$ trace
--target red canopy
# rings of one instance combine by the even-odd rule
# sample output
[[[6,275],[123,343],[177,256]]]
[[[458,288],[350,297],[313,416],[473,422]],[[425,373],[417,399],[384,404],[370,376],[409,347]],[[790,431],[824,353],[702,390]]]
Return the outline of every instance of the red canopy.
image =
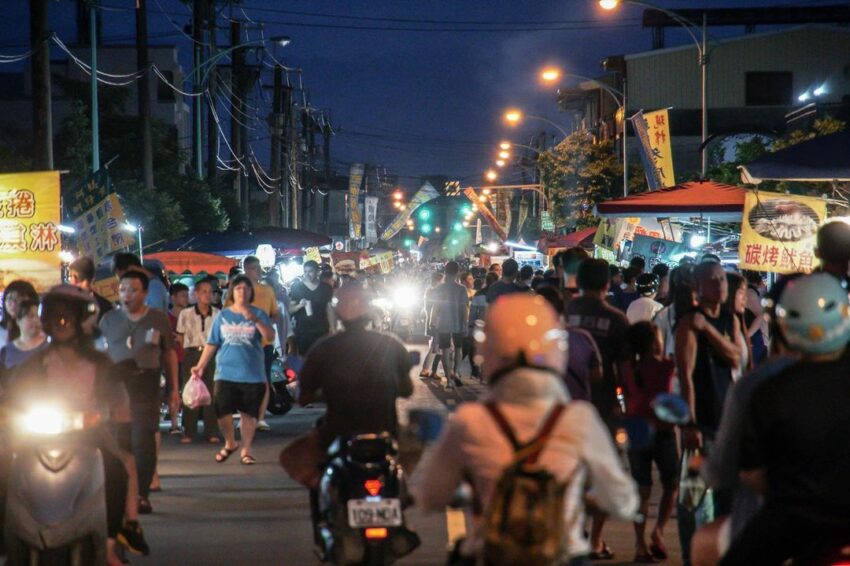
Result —
[[[207,253],[186,251],[179,251],[175,252],[162,252],[145,254],[145,260],[152,259],[156,259],[162,262],[167,271],[179,274],[186,272],[196,274],[203,271],[209,274],[214,274],[218,272],[228,273],[229,269],[238,264],[237,260],[230,258]]]
[[[592,247],[592,242],[597,230],[597,227],[592,227],[567,234],[550,236],[541,238],[538,243],[538,249],[545,254],[554,249],[563,249],[580,246],[585,247]]]
[[[599,203],[596,207],[596,215],[611,217],[638,217],[642,216],[663,217],[686,217],[704,215],[720,221],[741,221],[746,190],[740,187],[708,181],[694,181],[679,184],[673,187],[651,192],[647,192]]]

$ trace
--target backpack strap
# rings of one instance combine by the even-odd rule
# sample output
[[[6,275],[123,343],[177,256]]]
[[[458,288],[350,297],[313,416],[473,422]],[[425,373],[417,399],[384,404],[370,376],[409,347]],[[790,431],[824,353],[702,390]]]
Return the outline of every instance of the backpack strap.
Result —
[[[496,402],[491,400],[484,405],[502,432],[507,438],[511,444],[515,452],[520,450],[522,446],[517,439],[507,420],[498,408]]]
[[[528,456],[525,461],[530,464],[535,464],[541,452],[549,438],[566,406],[561,403],[557,403],[552,409],[546,419],[540,431],[531,444],[534,446],[534,450]]]
[[[538,457],[545,445],[566,405],[559,403],[554,405],[537,435],[530,441],[524,445],[519,443],[507,420],[498,408],[495,401],[489,401],[484,405],[503,433],[509,440],[516,454],[516,462],[536,463]]]

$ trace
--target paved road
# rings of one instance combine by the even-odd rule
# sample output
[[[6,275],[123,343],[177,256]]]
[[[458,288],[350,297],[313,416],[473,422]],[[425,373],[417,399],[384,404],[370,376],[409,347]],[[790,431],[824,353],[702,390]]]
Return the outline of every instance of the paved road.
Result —
[[[132,558],[132,564],[183,565],[200,564],[309,566],[320,563],[313,557],[307,492],[289,479],[277,465],[277,456],[281,448],[298,435],[308,430],[323,411],[319,408],[300,408],[283,417],[271,419],[273,433],[259,433],[255,454],[259,462],[257,466],[242,466],[235,456],[222,465],[214,461],[215,447],[204,444],[180,445],[176,438],[165,435],[160,463],[163,491],[152,495],[154,514],[141,518],[153,554],[147,559]],[[441,513],[425,516],[414,509],[407,517],[423,539],[423,546],[398,564],[413,566],[444,565],[448,533],[446,515]],[[446,391],[434,382],[424,383],[417,378],[414,396],[400,404],[401,419],[409,406],[452,407],[461,402],[474,400],[484,388],[470,380],[456,392]],[[606,564],[629,564],[619,559],[632,558],[633,538],[631,524],[610,523],[604,536],[619,558]],[[665,541],[670,551],[678,548],[675,538],[675,525],[671,525]],[[677,555],[667,563],[679,564]]]

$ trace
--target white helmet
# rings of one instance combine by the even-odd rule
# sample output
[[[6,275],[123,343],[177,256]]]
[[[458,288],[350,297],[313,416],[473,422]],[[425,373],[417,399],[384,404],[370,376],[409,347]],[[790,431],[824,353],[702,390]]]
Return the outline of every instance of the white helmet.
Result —
[[[339,318],[344,322],[354,321],[367,315],[369,311],[370,301],[369,295],[362,285],[354,282],[350,282],[339,288],[336,292],[336,312]]]

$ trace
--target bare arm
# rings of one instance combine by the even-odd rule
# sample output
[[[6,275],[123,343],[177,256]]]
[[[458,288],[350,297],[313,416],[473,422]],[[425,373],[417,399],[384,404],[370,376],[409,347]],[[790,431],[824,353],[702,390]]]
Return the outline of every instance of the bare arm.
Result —
[[[740,331],[737,322],[733,325],[733,335],[731,340],[722,335],[714,326],[705,322],[703,315],[695,315],[694,321],[702,320],[698,330],[704,334],[708,339],[711,346],[717,354],[733,367],[738,368],[741,364],[742,351],[738,344],[738,338]]]
[[[695,367],[697,348],[696,334],[691,325],[691,317],[687,316],[681,320],[676,330],[675,339],[675,358],[682,396],[688,404],[691,414],[691,420],[695,419],[695,398],[693,386],[693,374]]]
[[[172,347],[167,349],[163,350],[161,361],[163,367],[167,378],[171,384],[171,388],[172,396],[179,395],[178,364],[177,353]]]
[[[197,365],[192,370],[193,377],[197,376],[201,377],[206,367],[215,354],[218,348],[217,346],[210,344],[206,344]]]
[[[326,314],[329,324],[330,334],[335,334],[337,327],[337,320],[335,312],[330,303],[326,303]]]

